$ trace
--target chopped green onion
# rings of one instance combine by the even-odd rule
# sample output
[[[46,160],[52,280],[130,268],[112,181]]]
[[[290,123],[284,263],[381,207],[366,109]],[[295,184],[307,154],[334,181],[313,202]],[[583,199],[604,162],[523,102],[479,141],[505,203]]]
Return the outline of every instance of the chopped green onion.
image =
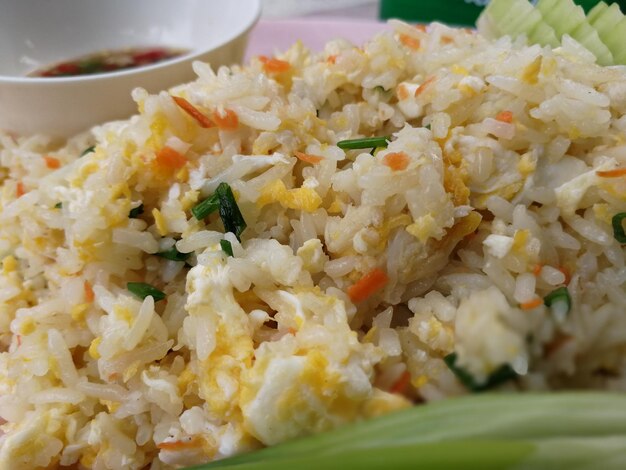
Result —
[[[446,364],[459,380],[469,389],[474,392],[481,392],[496,387],[509,380],[516,378],[517,374],[513,370],[509,364],[504,364],[490,374],[484,382],[480,383],[468,372],[464,369],[456,365],[457,360],[458,358],[456,353],[452,353],[444,357],[444,361]]]
[[[374,89],[375,90],[381,93],[384,93],[388,91],[384,88],[385,87],[378,85],[380,86],[375,86]]]
[[[423,127],[429,130],[431,130],[431,126],[432,125],[428,124]]]
[[[390,138],[389,136],[385,136],[381,137],[377,137],[356,139],[344,140],[338,142],[337,145],[340,148],[345,150],[352,149],[361,149],[383,147],[383,148],[387,147],[389,142]]]
[[[626,212],[621,212],[623,213],[618,213],[613,216],[612,221],[612,225],[613,229],[614,237],[620,244],[626,244],[626,235],[623,224],[623,221],[626,217]]]
[[[568,287],[559,287],[553,291],[548,294],[544,299],[544,303],[547,307],[551,307],[554,303],[559,302],[565,302],[567,306],[566,314],[571,310],[571,297],[567,288]]]
[[[177,250],[174,245],[171,249],[161,252],[156,255],[169,260],[175,261],[179,261],[184,262],[190,257],[191,253],[182,253]]]
[[[219,209],[219,198],[215,192],[214,194],[199,203],[192,208],[191,211],[194,216],[197,220],[201,220],[205,218],[212,213]]]
[[[54,208],[57,209],[61,209],[62,207],[62,202],[59,202],[55,204]]]
[[[140,205],[130,210],[129,213],[128,217],[131,218],[137,218],[142,214],[144,213],[144,206],[142,202]]]
[[[95,145],[87,148],[81,153],[80,157],[82,157],[86,155],[95,151]]]
[[[240,240],[240,236],[247,226],[247,225],[239,209],[230,186],[226,183],[220,183],[216,190],[216,194],[219,199],[219,209],[220,217],[223,223],[226,232],[233,232],[239,241]]]
[[[337,429],[196,467],[197,469],[280,470],[320,468],[369,470],[385,468],[462,469],[483,470],[600,468],[604,470],[626,469],[626,394],[601,392],[551,392],[514,394],[484,394],[453,398],[420,405],[380,417],[343,426]]]
[[[222,251],[224,251],[228,256],[232,257],[234,256],[233,254],[232,245],[229,240],[222,239],[224,240],[220,240],[220,244]]]
[[[127,289],[136,296],[143,300],[144,299],[149,296],[152,296],[155,302],[163,299],[166,297],[165,293],[151,285],[146,283],[136,282],[127,282]]]

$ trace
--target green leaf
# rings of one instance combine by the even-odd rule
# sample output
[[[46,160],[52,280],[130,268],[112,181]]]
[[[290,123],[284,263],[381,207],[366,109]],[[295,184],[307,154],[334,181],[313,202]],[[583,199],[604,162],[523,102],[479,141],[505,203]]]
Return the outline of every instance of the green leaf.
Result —
[[[216,194],[219,199],[219,214],[225,228],[225,231],[234,233],[238,240],[240,240],[240,236],[247,226],[247,225],[239,209],[230,186],[226,183],[220,183],[216,190]]]
[[[232,245],[229,240],[222,239],[224,240],[220,240],[220,244],[222,251],[224,251],[227,255],[228,256],[233,257],[234,255],[233,254]]]
[[[59,202],[55,204],[54,208],[57,209],[61,209],[62,207],[62,202]]]
[[[363,138],[357,139],[343,140],[338,142],[337,145],[340,148],[345,150],[352,149],[362,149],[383,147],[387,147],[389,142],[390,138],[389,136],[384,136],[382,137]]]
[[[162,252],[156,253],[158,257],[159,256],[166,259],[174,261],[179,261],[184,262],[190,257],[191,253],[182,253],[177,250],[174,245],[171,249]]]
[[[142,202],[140,205],[130,210],[129,213],[128,217],[131,218],[137,218],[142,214],[144,213],[144,205]]]
[[[452,353],[444,357],[444,361],[460,381],[469,389],[475,392],[480,392],[494,388],[504,383],[517,377],[517,375],[513,370],[509,364],[504,364],[490,374],[485,382],[479,382],[468,372],[455,364],[458,358],[456,353]]]
[[[621,213],[615,214],[612,218],[612,226],[615,239],[621,244],[626,244],[626,235],[623,224],[623,221],[626,217],[626,211]]]
[[[127,289],[136,296],[142,300],[149,296],[152,296],[155,302],[156,302],[165,298],[166,294],[153,286],[149,284],[140,282],[127,282]]]
[[[551,307],[555,302],[565,302],[567,306],[567,312],[569,312],[571,308],[571,297],[567,288],[567,287],[563,286],[556,289],[549,293],[544,299],[544,303],[547,307]]]
[[[192,213],[197,220],[201,220],[205,218],[212,213],[219,209],[219,196],[215,193],[199,203],[191,209]]]
[[[87,148],[80,154],[80,157],[82,157],[88,154],[89,153],[95,152],[95,145]]]

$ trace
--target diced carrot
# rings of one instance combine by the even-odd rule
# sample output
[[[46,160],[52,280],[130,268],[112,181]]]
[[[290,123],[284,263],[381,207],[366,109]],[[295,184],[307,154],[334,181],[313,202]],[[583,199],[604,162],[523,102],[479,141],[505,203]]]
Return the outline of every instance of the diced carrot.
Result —
[[[520,304],[520,308],[523,310],[531,310],[539,306],[543,303],[543,299],[538,298],[533,299],[533,300],[526,302]]]
[[[421,32],[426,32],[427,30],[427,29],[426,25],[422,24],[417,24],[413,26]]]
[[[24,195],[26,192],[23,182],[19,181],[16,186],[16,195],[18,198]]]
[[[87,303],[91,303],[95,300],[95,295],[91,285],[86,279],[84,282],[84,289],[85,299]]]
[[[399,100],[404,100],[408,98],[409,98],[409,92],[405,84],[401,83],[396,87],[396,93],[398,97]]]
[[[626,175],[626,168],[615,168],[617,169],[609,170],[604,170],[596,171],[596,174],[601,177],[609,178],[620,177]]]
[[[229,109],[224,109],[222,114],[218,110],[212,111],[211,118],[218,128],[224,130],[236,130],[239,124],[239,120],[237,114],[233,110]]]
[[[193,437],[192,439],[183,441],[178,441],[162,442],[157,444],[157,448],[167,451],[175,451],[201,447],[202,445],[202,440],[197,437]]]
[[[378,268],[376,268],[364,275],[364,276],[354,284],[347,289],[347,292],[350,298],[354,302],[360,302],[365,300],[384,287],[388,282],[388,277],[384,271]]]
[[[60,168],[61,164],[60,160],[54,157],[53,157],[46,155],[43,157],[47,168],[52,169],[56,169]]]
[[[535,276],[539,276],[541,272],[543,267],[542,264],[535,264],[533,268],[532,272]]]
[[[441,39],[441,43],[445,45],[445,44],[449,44],[453,42],[453,39],[451,37],[447,36],[442,36]]]
[[[564,284],[567,285],[570,283],[571,279],[571,274],[568,268],[567,268],[563,266],[558,266],[557,269],[563,273],[565,277]]]
[[[394,171],[400,171],[406,169],[410,162],[409,156],[404,152],[392,152],[384,156],[383,160],[383,164],[389,167]]]
[[[288,71],[291,67],[290,63],[286,61],[274,58],[270,58],[266,56],[259,56],[259,60],[262,62],[264,71],[267,73],[280,73]]]
[[[172,169],[177,170],[181,168],[188,162],[187,158],[169,146],[166,146],[157,152],[155,161],[158,165],[164,169]]]
[[[331,55],[327,57],[326,61],[330,64],[335,64],[338,56],[336,55]]]
[[[415,92],[414,96],[416,97],[423,93],[428,86],[435,80],[435,76],[433,76],[429,78],[418,87]]]
[[[319,163],[324,160],[324,158],[319,156],[303,153],[304,152],[295,151],[294,154],[298,159],[307,163],[315,164]]]
[[[410,382],[410,375],[409,371],[405,371],[397,380],[389,390],[392,393],[401,394],[405,392]]]
[[[513,113],[510,111],[506,111],[506,110],[498,113],[495,118],[496,120],[507,123],[512,123],[513,119]]]
[[[399,37],[400,42],[407,47],[413,50],[419,50],[420,46],[420,42],[419,39],[413,37],[406,34],[400,34]]]
[[[198,122],[199,125],[204,128],[209,128],[214,126],[213,122],[204,114],[188,101],[182,97],[176,96],[172,96],[173,99],[178,106]]]

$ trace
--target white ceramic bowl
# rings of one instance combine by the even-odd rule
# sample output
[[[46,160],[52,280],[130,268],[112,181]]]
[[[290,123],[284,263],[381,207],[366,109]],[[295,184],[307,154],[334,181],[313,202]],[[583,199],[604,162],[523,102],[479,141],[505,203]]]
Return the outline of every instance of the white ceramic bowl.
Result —
[[[80,132],[95,124],[127,117],[137,110],[130,96],[131,89],[140,86],[154,92],[194,79],[191,63],[195,60],[207,61],[213,66],[233,64],[242,61],[249,32],[259,18],[261,8],[258,0],[0,0],[0,128],[21,135],[40,133],[64,137]],[[25,77],[27,73],[44,66],[105,50],[152,46],[181,48],[190,51],[181,56],[151,65],[108,73],[70,77],[46,78]]]

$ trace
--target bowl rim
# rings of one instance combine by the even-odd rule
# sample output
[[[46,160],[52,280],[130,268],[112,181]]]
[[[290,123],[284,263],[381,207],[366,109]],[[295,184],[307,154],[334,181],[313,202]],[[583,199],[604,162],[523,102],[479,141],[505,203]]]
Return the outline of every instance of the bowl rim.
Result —
[[[254,10],[249,22],[245,24],[228,35],[224,36],[209,48],[195,49],[175,57],[151,64],[111,72],[97,73],[86,75],[81,75],[61,77],[40,77],[0,75],[0,84],[40,85],[44,83],[49,85],[78,83],[79,82],[91,82],[129,76],[148,72],[159,69],[162,69],[198,59],[203,55],[207,53],[218,49],[224,46],[230,42],[246,34],[256,25],[260,18],[262,10],[261,0],[252,0]]]

